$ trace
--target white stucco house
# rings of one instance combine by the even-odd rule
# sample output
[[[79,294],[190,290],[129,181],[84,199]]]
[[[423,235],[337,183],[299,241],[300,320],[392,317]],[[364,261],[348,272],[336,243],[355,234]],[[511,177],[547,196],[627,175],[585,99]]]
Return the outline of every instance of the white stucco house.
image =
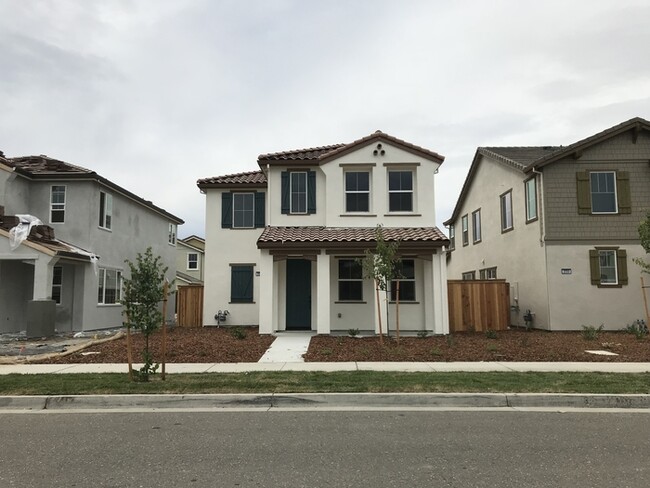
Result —
[[[638,226],[650,209],[650,122],[641,118],[634,118],[566,146],[478,147],[452,215],[445,223],[450,229],[451,250],[448,263],[449,279],[506,279],[511,285],[511,324],[523,326],[529,320],[535,328],[551,330],[580,330],[583,325],[619,329],[645,316],[640,280],[641,271],[634,258],[649,259],[639,239]]]
[[[321,334],[358,329],[364,332],[378,332],[379,315],[373,281],[364,278],[357,258],[376,246],[374,233],[377,224],[382,224],[385,240],[398,240],[403,277],[400,283],[400,316],[402,331],[425,331],[438,334],[449,333],[448,321],[445,247],[450,242],[436,226],[434,179],[444,158],[439,154],[378,131],[351,143],[259,155],[257,171],[200,179],[197,184],[206,197],[206,234],[204,283],[204,326],[216,325],[215,313],[228,309],[227,323],[234,325],[258,325],[262,334],[290,330],[308,330]],[[381,296],[382,321],[385,325],[386,306],[393,318],[395,303],[386,304]]]

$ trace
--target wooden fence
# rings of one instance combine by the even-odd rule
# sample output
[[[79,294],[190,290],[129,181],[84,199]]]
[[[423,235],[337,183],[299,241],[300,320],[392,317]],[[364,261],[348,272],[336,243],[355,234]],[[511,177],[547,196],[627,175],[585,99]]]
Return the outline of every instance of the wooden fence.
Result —
[[[510,285],[504,280],[448,280],[448,295],[450,332],[482,332],[488,330],[505,330],[509,326],[510,318]]]
[[[202,326],[203,318],[203,285],[187,285],[185,286],[179,286],[177,290],[177,316],[178,326],[185,327],[198,327]]]

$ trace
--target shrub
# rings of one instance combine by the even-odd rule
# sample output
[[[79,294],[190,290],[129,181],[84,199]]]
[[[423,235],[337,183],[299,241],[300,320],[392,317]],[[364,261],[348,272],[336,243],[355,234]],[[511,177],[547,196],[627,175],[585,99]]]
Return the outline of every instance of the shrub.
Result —
[[[593,340],[597,339],[600,333],[604,330],[604,325],[602,324],[597,328],[591,325],[589,326],[582,325],[582,335],[585,340]]]
[[[489,329],[485,331],[485,336],[489,339],[497,339],[498,337],[497,332],[491,329]]]
[[[236,327],[235,327],[230,330],[230,334],[235,338],[239,340],[243,340],[247,337],[247,333],[242,327],[238,326]]]
[[[428,335],[428,331],[424,330],[421,330],[417,332],[417,337],[422,339],[427,337]]]
[[[637,339],[641,340],[648,335],[648,328],[645,320],[641,319],[636,319],[632,324],[628,324],[624,330],[627,334],[628,333],[635,335]]]
[[[352,329],[348,329],[348,335],[352,337],[356,337],[359,333],[359,329],[357,328],[350,328]]]

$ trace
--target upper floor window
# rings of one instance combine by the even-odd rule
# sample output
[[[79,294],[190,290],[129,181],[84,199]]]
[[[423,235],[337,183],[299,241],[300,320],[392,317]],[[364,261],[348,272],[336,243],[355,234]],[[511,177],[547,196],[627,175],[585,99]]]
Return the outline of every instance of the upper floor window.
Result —
[[[505,232],[513,228],[512,200],[512,190],[510,190],[500,196],[501,227],[501,231]]]
[[[452,223],[449,227],[450,248],[450,250],[456,249],[455,248],[455,227]]]
[[[525,181],[525,187],[526,221],[528,223],[537,219],[537,197],[536,178],[534,177]]]
[[[363,300],[363,285],[362,266],[356,259],[339,259],[339,278],[338,282],[339,288],[339,301],[359,301]]]
[[[617,213],[616,182],[616,173],[612,171],[606,172],[590,172],[590,183],[591,203],[592,213]]]
[[[54,266],[53,269],[52,292],[51,291],[52,299],[56,304],[60,304],[62,295],[62,287],[63,279],[62,281],[63,273],[63,266]]]
[[[122,274],[120,270],[100,268],[98,274],[99,281],[98,282],[98,304],[116,304],[121,300]]]
[[[233,193],[233,228],[254,228],[255,203],[254,198],[254,193]]]
[[[176,224],[170,223],[169,222],[168,239],[168,243],[171,245],[176,245],[176,236],[177,228]]]
[[[369,207],[370,189],[369,187],[370,183],[369,172],[354,172],[350,171],[345,173],[345,190],[346,212],[369,212]]]
[[[415,261],[412,259],[403,259],[396,265],[396,273],[399,278],[391,281],[391,301],[397,301],[398,285],[399,282],[399,301],[415,301],[416,297],[415,288]]]
[[[50,223],[65,223],[66,190],[66,186],[62,185],[53,185],[51,188],[50,211]]]
[[[199,266],[198,257],[198,253],[188,253],[187,256],[187,270],[198,270]]]
[[[295,214],[303,214],[307,213],[307,172],[290,172],[290,213]]]
[[[99,223],[99,227],[107,229],[112,229],[112,195],[106,193],[100,190],[100,202]]]
[[[413,211],[413,171],[388,171],[388,178],[389,202],[389,212],[409,212]]]
[[[481,215],[480,208],[472,213],[472,227],[473,243],[477,243],[481,241]]]
[[[462,242],[463,246],[467,246],[469,243],[469,237],[468,220],[468,216],[467,214],[463,216],[462,216],[461,220],[462,230]]]
[[[286,214],[300,214],[300,215],[316,213],[316,171],[285,171],[281,173],[281,213]]]

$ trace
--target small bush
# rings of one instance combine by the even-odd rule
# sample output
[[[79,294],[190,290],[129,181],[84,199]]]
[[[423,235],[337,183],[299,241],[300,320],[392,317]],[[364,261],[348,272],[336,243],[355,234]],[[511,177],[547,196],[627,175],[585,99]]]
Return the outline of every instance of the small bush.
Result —
[[[428,331],[424,330],[421,330],[417,332],[417,337],[422,339],[427,337],[428,335]]]
[[[431,351],[431,355],[434,356],[442,356],[443,354],[439,347],[434,347]]]
[[[348,335],[352,337],[356,337],[359,333],[359,329],[357,328],[350,328],[352,329],[348,329]]]
[[[490,343],[492,344],[487,344],[487,346],[486,347],[489,352],[497,352],[498,350],[498,345],[496,344]]]
[[[498,337],[497,332],[491,329],[489,329],[485,331],[485,336],[489,339],[497,339]]]
[[[320,350],[321,354],[327,356],[331,355],[333,351],[329,348],[324,348]]]
[[[235,327],[230,330],[230,334],[235,338],[239,340],[244,340],[247,336],[247,334],[245,330],[241,327],[237,326],[238,327]]]
[[[450,334],[448,334],[445,339],[448,347],[452,347],[456,344],[455,343],[453,336]]]
[[[596,340],[601,332],[605,329],[603,323],[597,328],[591,325],[589,326],[582,325],[582,335],[585,340]]]
[[[632,324],[628,324],[624,330],[627,333],[633,334],[636,338],[640,340],[644,338],[648,335],[648,328],[645,320],[641,319],[636,319]]]

